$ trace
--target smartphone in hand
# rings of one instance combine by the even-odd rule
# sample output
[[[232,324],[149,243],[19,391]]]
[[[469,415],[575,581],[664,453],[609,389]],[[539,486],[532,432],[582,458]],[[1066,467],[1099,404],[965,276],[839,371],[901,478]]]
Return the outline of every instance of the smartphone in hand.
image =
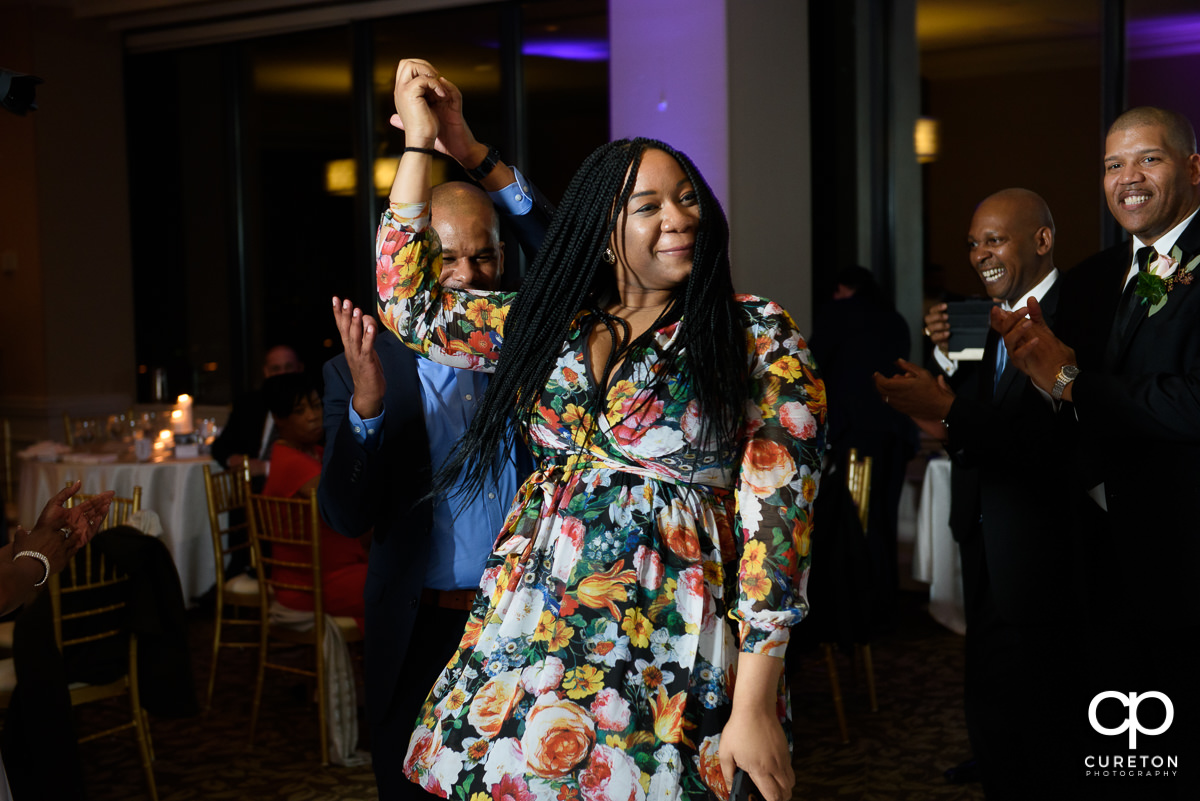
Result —
[[[950,328],[950,338],[947,344],[950,357],[958,360],[977,361],[983,358],[986,341],[990,327],[990,311],[996,304],[990,300],[966,300],[968,301],[951,302],[946,304]]]
[[[730,796],[730,801],[763,801],[762,795],[748,774],[743,770],[739,768],[735,772],[732,784]]]

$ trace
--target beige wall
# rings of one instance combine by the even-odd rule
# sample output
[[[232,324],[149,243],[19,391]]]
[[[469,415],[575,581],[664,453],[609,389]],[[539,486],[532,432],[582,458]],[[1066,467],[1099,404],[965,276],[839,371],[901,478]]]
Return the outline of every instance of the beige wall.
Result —
[[[0,110],[0,157],[4,175],[0,193],[0,286],[4,312],[0,317],[0,415],[13,418],[15,439],[25,441],[59,434],[61,412],[102,413],[124,408],[132,401],[135,373],[130,244],[123,108],[121,41],[100,22],[75,20],[69,10],[34,2],[11,2],[4,5],[4,24],[0,26],[0,66],[44,78],[37,91],[38,110],[21,117]]]

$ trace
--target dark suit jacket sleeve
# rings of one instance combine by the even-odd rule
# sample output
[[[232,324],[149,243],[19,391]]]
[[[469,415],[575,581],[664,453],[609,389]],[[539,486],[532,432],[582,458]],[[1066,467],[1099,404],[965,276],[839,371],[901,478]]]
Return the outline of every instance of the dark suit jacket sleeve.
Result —
[[[239,398],[233,405],[227,422],[211,448],[211,456],[224,467],[228,468],[227,461],[232,454],[242,454],[258,458],[267,411],[265,400],[260,392],[253,392]]]
[[[228,459],[236,450],[234,431],[238,424],[238,413],[236,403],[231,410],[226,424],[212,444],[211,449],[211,457],[224,468],[228,467]]]
[[[324,408],[324,423],[326,438],[321,480],[318,489],[319,507],[323,518],[334,530],[346,536],[356,537],[368,532],[376,522],[383,493],[372,486],[380,471],[368,469],[374,455],[356,440],[350,424],[349,405],[353,390],[353,385],[344,356],[328,361],[323,369],[325,385]]]
[[[955,399],[945,419],[949,434],[948,451],[955,462],[964,466],[1003,465],[1022,473],[1031,458],[1056,452],[1063,446],[1062,433],[1055,410],[1048,399],[1041,395],[1031,381],[1010,366],[995,388],[998,397],[993,398],[993,373],[989,366],[994,363],[998,338],[993,332],[988,338],[983,360],[961,365],[955,376],[958,380]],[[1061,282],[1056,282],[1042,297],[1042,307],[1048,324],[1057,331]]]
[[[1020,406],[1023,411],[1019,416],[1014,416],[984,400],[957,395],[946,418],[949,437],[947,450],[956,463],[970,467],[985,461],[1011,462],[1015,469],[1028,460],[1031,453],[1053,452],[1051,445],[1057,440],[1059,430],[1054,413],[1049,404],[1026,381]]]
[[[1083,437],[1094,442],[1130,438],[1176,444],[1200,444],[1200,286],[1176,287],[1159,317],[1143,319],[1134,341],[1137,350],[1129,350],[1121,369],[1103,369],[1101,355],[1108,340],[1120,287],[1129,263],[1129,243],[1123,243],[1088,260],[1071,272],[1062,297],[1071,299],[1066,309],[1082,319],[1060,334],[1065,342],[1075,347],[1082,372],[1071,390]],[[1200,216],[1185,231],[1178,241],[1188,258],[1200,251]]]
[[[497,206],[507,224],[511,227],[516,234],[521,248],[527,258],[532,261],[540,248],[550,221],[556,209],[532,182],[527,181],[529,193],[533,201],[533,206],[526,215],[509,215],[502,207]]]
[[[1076,379],[1072,392],[1081,423],[1091,436],[1119,433],[1120,438],[1138,438],[1200,445],[1200,369],[1178,373],[1155,373],[1138,376],[1114,375],[1085,371]]]

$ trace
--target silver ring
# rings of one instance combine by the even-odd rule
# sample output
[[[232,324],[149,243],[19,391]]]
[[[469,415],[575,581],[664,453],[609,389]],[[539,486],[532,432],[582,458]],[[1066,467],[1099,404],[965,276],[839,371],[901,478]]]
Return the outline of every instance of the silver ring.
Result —
[[[927,326],[924,329],[924,334],[926,337],[930,337],[931,333]]]
[[[59,529],[63,534],[65,539],[70,537],[72,533],[72,529],[68,526],[69,527],[63,527]]]

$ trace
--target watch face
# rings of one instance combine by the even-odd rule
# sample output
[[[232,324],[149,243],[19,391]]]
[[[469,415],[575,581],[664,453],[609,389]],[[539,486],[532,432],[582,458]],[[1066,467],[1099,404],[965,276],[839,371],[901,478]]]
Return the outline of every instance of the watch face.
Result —
[[[1075,365],[1064,365],[1061,369],[1062,377],[1069,381],[1074,379],[1080,374],[1080,369]]]

